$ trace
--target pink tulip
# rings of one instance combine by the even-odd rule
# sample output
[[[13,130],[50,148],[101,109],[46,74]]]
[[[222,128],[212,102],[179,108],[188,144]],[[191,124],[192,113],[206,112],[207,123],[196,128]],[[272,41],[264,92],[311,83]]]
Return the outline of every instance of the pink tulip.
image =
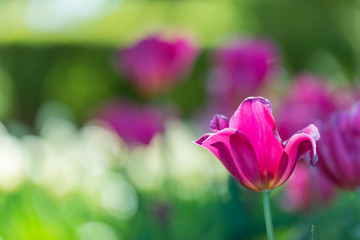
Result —
[[[215,54],[214,59],[214,65],[212,74],[211,93],[217,100],[217,102],[213,104],[218,104],[220,109],[226,113],[228,110],[232,111],[242,99],[257,92],[264,84],[277,70],[278,54],[276,48],[270,41],[262,39],[247,39],[245,40],[237,40],[232,42],[224,47],[219,49]],[[229,109],[224,109],[227,105]]]
[[[360,102],[356,102],[350,111],[343,111],[333,114],[329,122],[322,127],[322,138],[319,144],[319,156],[321,157],[321,161],[319,161],[319,167],[328,178],[336,185],[344,189],[353,190],[360,187],[360,106]]]
[[[152,36],[142,40],[133,46],[119,52],[118,57],[118,66],[127,75],[138,90],[145,95],[155,95],[167,91],[172,87],[188,73],[197,55],[197,50],[188,40],[181,38],[177,38],[172,41],[165,40],[159,36]]]
[[[335,188],[333,184],[320,172],[318,168],[310,168],[303,163],[298,163],[292,175],[284,186],[285,197],[283,202],[281,200],[281,205],[285,210],[292,211],[307,211],[311,210],[314,206],[320,206],[329,203],[333,196],[335,192]]]
[[[301,74],[293,79],[293,82],[289,89],[281,107],[278,113],[278,130],[280,134],[286,138],[291,136],[296,131],[306,126],[311,123],[319,123],[327,120],[333,112],[341,109],[345,109],[349,107],[353,104],[356,97],[349,89],[344,88],[339,91],[335,91],[331,85],[323,79],[317,76],[309,74]]]
[[[113,101],[106,104],[98,111],[97,116],[108,124],[110,128],[116,132],[125,142],[131,146],[136,145],[148,145],[156,134],[160,134],[164,132],[164,122],[165,118],[162,112],[158,109],[152,106],[147,105],[143,106],[128,102],[129,101]]]
[[[261,97],[250,97],[243,101],[228,122],[224,116],[216,115],[210,123],[210,127],[214,133],[205,134],[195,143],[204,147],[214,154],[236,180],[247,188],[258,192],[271,190],[281,185],[288,179],[292,172],[298,159],[309,153],[313,165],[316,163],[316,142],[320,136],[317,128],[311,124],[302,130],[296,133],[288,140],[283,142],[277,132],[274,119],[272,113],[271,104],[268,100]]]

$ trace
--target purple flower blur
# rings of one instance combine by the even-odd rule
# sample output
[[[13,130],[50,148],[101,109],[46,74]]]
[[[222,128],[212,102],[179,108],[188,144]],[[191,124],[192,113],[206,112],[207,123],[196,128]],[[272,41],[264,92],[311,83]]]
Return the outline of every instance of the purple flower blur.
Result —
[[[247,96],[254,95],[265,82],[270,79],[271,75],[277,70],[278,54],[276,48],[270,41],[262,39],[247,39],[234,41],[224,47],[216,51],[214,58],[214,64],[212,77],[212,81],[210,92],[216,100],[219,109],[223,110],[225,105],[229,108],[223,113],[228,114],[232,109],[236,108],[238,103]]]
[[[298,163],[292,175],[284,186],[285,193],[285,197],[280,202],[282,208],[289,211],[310,211],[313,207],[322,206],[330,202],[330,200],[334,197],[335,191],[335,186],[320,172],[318,168],[310,168],[303,163]]]
[[[159,36],[151,36],[140,41],[133,46],[118,52],[117,62],[119,69],[124,71],[138,90],[145,95],[156,95],[168,90],[180,80],[186,76],[190,69],[197,55],[197,50],[191,42],[183,38],[176,38],[171,41],[168,41]]]
[[[156,134],[164,132],[164,123],[165,117],[160,110],[152,106],[143,106],[125,101],[113,101],[104,105],[97,114],[98,118],[104,120],[110,127],[113,130],[130,146],[137,145],[148,145]]]
[[[314,165],[316,161],[316,146],[315,141],[319,139],[320,135],[317,129],[314,125],[310,125],[304,129],[296,133],[288,140],[284,142],[281,139],[276,130],[270,102],[262,97],[251,97],[244,100],[240,105],[230,120],[220,115],[215,115],[210,124],[210,128],[214,133],[205,134],[195,143],[206,148],[216,156],[235,179],[241,184],[247,188],[254,191],[266,191],[271,190],[281,185],[288,179],[292,172],[298,159],[309,153]]]
[[[322,133],[323,137],[319,144],[319,156],[321,157],[321,161],[319,161],[319,167],[328,178],[333,181],[334,184],[344,189],[353,190],[360,187],[360,128],[360,102],[356,102],[350,111],[343,111],[333,114],[329,122],[322,127]]]
[[[331,90],[329,85],[322,79],[310,74],[301,74],[293,79],[293,83],[290,87],[278,114],[279,118],[278,127],[279,133],[286,138],[291,136],[296,131],[312,123],[316,123],[324,121],[331,115],[331,113],[342,107],[339,103],[336,96]],[[347,94],[344,90],[343,92],[343,96]],[[344,100],[340,103],[343,104]]]

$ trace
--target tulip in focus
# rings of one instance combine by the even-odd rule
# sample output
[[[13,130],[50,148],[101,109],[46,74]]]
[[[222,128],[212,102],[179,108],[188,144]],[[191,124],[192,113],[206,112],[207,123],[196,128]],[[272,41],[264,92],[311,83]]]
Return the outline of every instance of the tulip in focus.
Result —
[[[284,190],[285,196],[280,202],[281,206],[284,210],[291,211],[309,211],[315,207],[325,205],[323,204],[328,204],[333,197],[335,193],[335,186],[320,172],[318,168],[310,168],[303,163],[299,163],[295,168],[294,172],[284,186]]]
[[[316,142],[320,136],[317,128],[311,124],[302,130],[294,134],[291,138],[286,141],[282,141],[276,130],[270,102],[266,99],[259,97],[251,97],[244,100],[229,121],[225,116],[215,115],[210,124],[210,128],[214,133],[205,134],[195,143],[206,148],[216,156],[230,173],[237,181],[248,189],[260,192],[274,189],[282,184],[288,179],[292,172],[298,159],[310,152],[312,164],[316,164]]]
[[[294,134],[291,138],[284,142],[280,138],[275,127],[275,121],[273,117],[271,103],[267,99],[260,97],[249,97],[242,102],[232,117],[228,120],[225,116],[219,115],[215,115],[210,124],[210,128],[213,132],[202,136],[196,143],[197,144],[204,147],[214,154],[237,181],[248,189],[259,192],[263,192],[263,198],[265,221],[269,240],[275,240],[270,209],[270,191],[284,183],[290,176],[298,159],[303,157],[308,153],[313,165],[317,162],[316,151],[316,142],[320,137],[318,130],[315,126],[311,124],[302,130]]]
[[[229,113],[235,108],[236,108],[238,103],[247,96],[252,95],[258,91],[271,77],[277,70],[278,54],[276,48],[270,41],[262,39],[248,39],[244,40],[237,40],[220,49],[215,53],[211,87],[210,91],[213,97],[217,99],[217,102],[213,103],[221,110]],[[223,108],[227,106],[227,110]]]
[[[166,40],[158,36],[151,36],[140,41],[133,46],[118,52],[117,62],[118,66],[127,76],[141,93],[148,96],[160,94],[167,91],[187,75],[197,55],[197,51],[194,45],[189,41],[183,38],[176,38],[171,41]]]
[[[335,184],[341,188],[349,190],[359,189],[360,185],[360,106],[360,102],[356,102],[350,111],[341,111],[333,115],[328,123],[322,127],[322,138],[319,142],[319,156],[321,157],[321,161],[319,161],[319,167],[326,176]]]
[[[138,145],[148,145],[156,134],[160,134],[164,132],[164,125],[165,117],[159,109],[149,105],[143,106],[124,101],[114,101],[107,104],[101,108],[97,115],[101,119],[105,121],[129,146]]]

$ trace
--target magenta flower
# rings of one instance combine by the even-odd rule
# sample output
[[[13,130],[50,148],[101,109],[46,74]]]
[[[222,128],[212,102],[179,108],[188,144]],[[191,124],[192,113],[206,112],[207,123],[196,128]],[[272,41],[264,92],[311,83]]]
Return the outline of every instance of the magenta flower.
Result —
[[[262,85],[277,71],[278,54],[276,48],[270,41],[262,39],[249,39],[245,40],[237,40],[218,50],[215,54],[213,71],[212,75],[211,94],[216,97],[217,102],[223,111],[224,106],[228,106],[231,110],[235,108],[239,102],[247,96],[251,95],[257,92]]]
[[[150,105],[143,106],[125,101],[113,101],[106,104],[98,111],[97,116],[106,122],[110,128],[116,132],[129,146],[138,145],[148,145],[156,134],[160,134],[164,132],[164,124],[165,118],[162,112],[158,109]]]
[[[341,91],[341,99],[324,80],[316,76],[309,74],[301,74],[293,79],[293,83],[290,87],[278,114],[278,130],[280,134],[286,138],[291,136],[296,130],[304,127],[311,123],[314,123],[326,121],[334,111],[346,107],[351,106],[352,98],[349,91]]]
[[[310,168],[303,163],[299,163],[295,168],[294,172],[284,186],[285,198],[280,202],[283,209],[290,211],[310,211],[313,207],[322,206],[329,203],[334,196],[335,192],[335,186],[320,172],[318,168]]]
[[[161,93],[168,90],[188,73],[197,55],[197,51],[191,42],[185,39],[181,38],[174,39],[173,41],[167,41],[158,36],[152,36],[142,40],[133,46],[124,50],[119,52],[118,57],[118,66],[128,76],[139,91],[146,95],[153,95]]]
[[[309,153],[312,163],[315,164],[317,159],[316,154],[316,142],[320,136],[317,128],[311,124],[302,130],[296,133],[288,140],[284,142],[281,139],[276,130],[270,102],[262,97],[251,97],[244,100],[240,105],[232,117],[228,120],[223,116],[215,115],[210,124],[210,128],[215,133],[205,134],[195,143],[204,147],[214,154],[237,181],[248,189],[260,192],[271,190],[281,185],[288,179],[292,172],[298,159]]]
[[[328,178],[335,184],[343,189],[354,190],[360,187],[360,128],[360,102],[357,102],[350,111],[343,111],[333,114],[329,122],[321,128],[322,130],[322,138],[319,142],[319,156],[321,157],[321,161],[319,161],[319,167]]]

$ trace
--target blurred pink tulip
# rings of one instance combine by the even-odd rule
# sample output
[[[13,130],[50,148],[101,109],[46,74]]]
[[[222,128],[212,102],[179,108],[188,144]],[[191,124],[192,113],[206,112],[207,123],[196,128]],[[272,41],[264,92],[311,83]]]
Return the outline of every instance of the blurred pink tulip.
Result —
[[[331,114],[331,113],[344,106],[344,101],[338,101],[338,98],[330,88],[328,84],[322,79],[310,74],[301,74],[293,79],[293,83],[290,87],[281,107],[278,114],[278,128],[281,135],[285,137],[290,137],[297,129],[302,128],[311,123],[318,123],[327,120]],[[349,93],[344,90],[342,93],[343,97]]]
[[[143,106],[125,101],[113,101],[106,104],[98,111],[97,116],[104,121],[128,144],[132,146],[135,145],[148,145],[156,134],[163,133],[164,131],[164,122],[165,118],[162,112],[158,109],[152,106]]]
[[[262,97],[250,97],[243,101],[229,121],[223,116],[219,115],[215,115],[210,124],[210,127],[214,133],[205,134],[195,143],[204,147],[214,154],[237,181],[249,189],[255,191],[264,191],[271,190],[281,185],[288,179],[292,172],[298,159],[309,153],[313,164],[316,164],[316,142],[320,136],[316,127],[311,125],[293,135],[289,140],[283,142],[277,132],[270,102]]]
[[[292,175],[284,186],[285,198],[282,198],[281,207],[288,211],[308,211],[315,207],[324,205],[329,203],[334,196],[335,192],[335,186],[325,177],[321,174],[317,168],[310,168],[303,163],[298,163]]]
[[[118,52],[117,64],[120,70],[122,70],[127,75],[138,90],[145,95],[154,95],[162,93],[168,90],[176,84],[180,80],[186,76],[190,69],[197,55],[197,50],[191,42],[183,38],[178,38],[168,41],[158,36],[151,36],[140,41],[133,46]]]
[[[238,103],[247,96],[254,95],[265,82],[270,79],[271,75],[275,73],[277,69],[278,55],[276,48],[270,41],[262,39],[247,39],[234,41],[216,51],[214,58],[214,63],[212,77],[212,81],[210,89],[211,94],[217,101],[213,103],[227,115],[232,109],[236,108]]]
[[[322,127],[322,133],[323,137],[319,144],[319,156],[321,157],[321,161],[319,161],[319,167],[326,176],[338,186],[344,189],[353,190],[360,187],[360,106],[360,101],[354,105],[350,111],[343,111],[333,114],[329,122]]]

